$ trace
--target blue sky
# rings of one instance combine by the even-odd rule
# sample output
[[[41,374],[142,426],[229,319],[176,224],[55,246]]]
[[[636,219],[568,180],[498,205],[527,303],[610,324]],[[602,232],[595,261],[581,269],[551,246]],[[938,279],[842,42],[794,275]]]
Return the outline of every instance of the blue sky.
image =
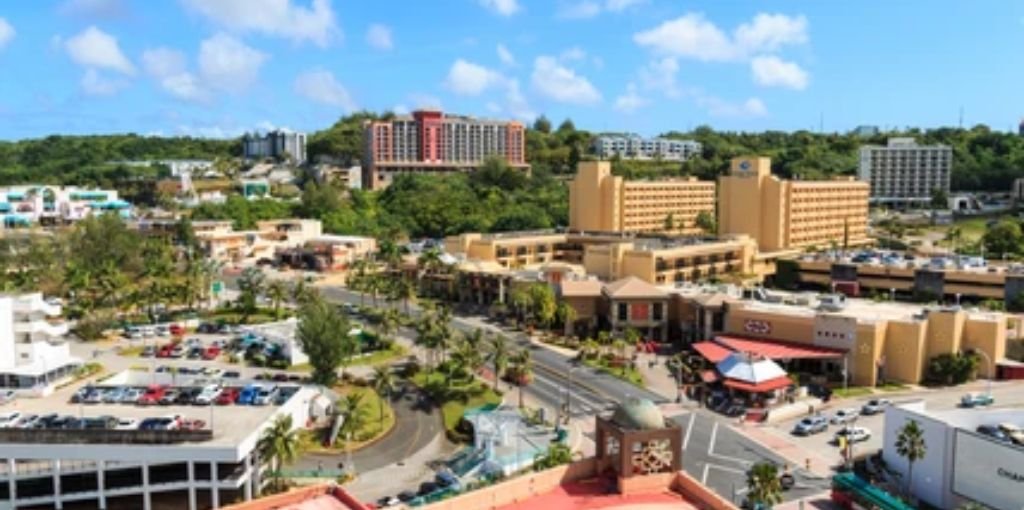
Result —
[[[529,120],[542,113],[557,122],[566,117],[590,130],[627,130],[649,135],[706,124],[722,130],[816,129],[823,116],[825,130],[847,130],[859,124],[930,127],[955,124],[962,106],[966,124],[985,123],[1000,131],[1012,128],[1023,114],[1024,3],[995,0],[983,3],[943,0],[864,1],[859,2],[611,0],[0,0],[0,139],[38,137],[53,133],[76,134],[122,132],[230,136],[255,128],[321,129],[354,109],[403,111],[430,105],[458,113]]]

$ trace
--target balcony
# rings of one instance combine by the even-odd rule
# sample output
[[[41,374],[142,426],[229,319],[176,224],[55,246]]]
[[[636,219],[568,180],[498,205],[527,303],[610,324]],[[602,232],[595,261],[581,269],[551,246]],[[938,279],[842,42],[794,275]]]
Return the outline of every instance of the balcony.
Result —
[[[31,336],[42,335],[54,338],[59,338],[67,335],[69,329],[67,324],[63,322],[57,323],[51,323],[39,320],[40,321],[20,322],[14,323],[14,332],[17,334],[27,334]]]
[[[48,316],[57,316],[61,315],[61,305],[45,301],[41,294],[31,294],[26,296],[22,296],[15,299],[13,305],[13,312],[20,314],[25,314],[42,313]]]

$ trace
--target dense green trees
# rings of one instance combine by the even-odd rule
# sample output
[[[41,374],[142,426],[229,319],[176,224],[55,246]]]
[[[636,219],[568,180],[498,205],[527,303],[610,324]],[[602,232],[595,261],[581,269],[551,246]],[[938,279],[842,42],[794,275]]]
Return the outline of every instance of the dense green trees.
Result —
[[[320,299],[313,299],[304,304],[300,311],[296,335],[296,339],[302,349],[309,357],[309,362],[313,369],[311,377],[315,383],[331,387],[337,380],[337,368],[342,365],[356,353],[358,347],[356,337],[349,334],[350,329],[348,319],[332,305]]]

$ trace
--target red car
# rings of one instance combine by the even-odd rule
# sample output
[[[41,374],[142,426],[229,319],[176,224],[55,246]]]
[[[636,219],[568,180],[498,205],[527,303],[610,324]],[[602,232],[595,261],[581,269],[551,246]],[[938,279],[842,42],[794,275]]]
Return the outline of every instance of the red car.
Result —
[[[216,346],[210,346],[205,349],[202,353],[202,359],[207,360],[214,360],[219,356],[221,352],[221,348]]]
[[[136,403],[140,405],[155,405],[159,403],[160,399],[164,396],[166,389],[164,386],[156,385],[150,385]]]
[[[169,331],[172,336],[183,336],[185,333],[185,328],[178,324],[171,324],[169,327]]]
[[[156,354],[156,357],[161,358],[168,358],[173,357],[174,344],[166,344],[159,347]]]
[[[240,392],[238,388],[232,388],[224,388],[219,396],[215,400],[215,405],[229,405],[234,403],[238,398]]]

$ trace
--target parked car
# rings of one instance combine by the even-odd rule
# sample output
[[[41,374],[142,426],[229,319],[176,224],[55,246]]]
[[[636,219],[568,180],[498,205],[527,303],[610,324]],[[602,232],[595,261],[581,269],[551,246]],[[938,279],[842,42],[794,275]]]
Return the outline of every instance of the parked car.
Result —
[[[261,388],[261,385],[251,384],[242,389],[236,403],[242,405],[250,405],[254,404],[255,399]]]
[[[968,393],[961,398],[960,404],[962,407],[969,408],[992,405],[994,402],[994,398],[992,395],[985,393]]]
[[[189,405],[193,404],[195,399],[201,392],[203,388],[197,387],[189,387],[185,388],[181,388],[176,404],[181,405]]]
[[[198,359],[203,358],[204,353],[205,349],[200,346],[193,346],[188,349],[187,358],[192,359]]]
[[[108,390],[103,393],[102,399],[103,403],[117,403],[121,402],[127,389],[128,388],[122,387],[116,387]]]
[[[0,428],[10,428],[17,423],[22,416],[20,412],[14,411],[0,414]]]
[[[114,428],[116,430],[135,430],[139,428],[139,421],[134,418],[120,418],[117,422]]]
[[[185,334],[185,328],[179,324],[171,324],[168,328],[170,334],[174,336],[181,336]]]
[[[0,405],[5,404],[14,400],[17,398],[17,393],[13,390],[0,390]]]
[[[234,403],[238,399],[240,392],[238,388],[228,387],[230,388],[224,388],[215,400],[216,405],[229,405]]]
[[[139,399],[137,403],[140,405],[157,405],[163,396],[166,390],[163,386],[153,385],[148,387]]]
[[[99,388],[97,388],[90,391],[81,401],[86,404],[97,404],[102,403],[106,390]]]
[[[388,508],[398,506],[403,502],[395,496],[384,496],[386,497],[379,498],[376,503],[378,508]]]
[[[976,428],[976,432],[994,439],[1001,442],[1012,442],[1011,438],[1004,433],[997,425],[989,425],[981,425]]]
[[[219,385],[211,384],[202,388],[202,391],[195,398],[193,403],[197,405],[209,405],[213,403],[216,398],[220,395],[221,389]]]
[[[1019,426],[1009,423],[1004,422],[997,425],[1000,431],[1004,433],[1008,438],[1018,445],[1024,445],[1024,430]]]
[[[178,399],[180,395],[180,390],[173,388],[168,388],[163,394],[159,400],[159,405],[165,406],[172,405],[176,404]]]
[[[407,503],[415,499],[418,496],[415,492],[407,490],[408,491],[403,491],[398,494],[397,497],[402,503]]]
[[[858,410],[851,408],[837,410],[830,419],[831,424],[846,424],[855,421],[859,414]]]
[[[37,429],[41,429],[48,428],[53,422],[60,417],[55,413],[50,413],[48,414],[39,416],[32,423],[30,428]]]
[[[207,360],[214,360],[219,356],[221,352],[221,348],[216,346],[210,346],[203,350],[201,355],[202,359]]]
[[[154,328],[156,335],[163,336],[167,336],[170,334],[170,330],[168,326],[166,325],[158,325]]]
[[[93,392],[93,386],[85,386],[80,388],[74,393],[70,399],[71,403],[79,403],[83,402],[86,397]]]
[[[822,415],[806,417],[799,421],[794,427],[793,434],[800,435],[810,435],[825,431],[828,427],[828,420]]]
[[[130,403],[134,404],[139,400],[144,393],[144,389],[132,387],[130,388],[126,388],[122,395],[120,403]]]
[[[218,332],[218,327],[215,323],[204,322],[199,324],[196,331],[199,333],[209,334]]]
[[[241,377],[240,372],[236,371],[226,371],[222,376],[222,378],[227,379],[237,379]]]
[[[81,428],[87,429],[110,430],[116,428],[118,421],[117,417],[106,415],[101,417],[87,418],[81,421]]]
[[[153,346],[145,346],[140,353],[140,357],[152,357],[156,356],[157,352],[156,348]]]
[[[199,371],[204,376],[215,379],[222,377],[225,371],[222,369],[214,367],[205,367]]]
[[[253,401],[253,404],[262,406],[273,403],[278,394],[279,390],[276,386],[263,386],[258,391]]]
[[[833,443],[838,445],[840,437],[845,437],[848,442],[853,443],[863,442],[869,440],[871,436],[870,430],[864,427],[852,426],[846,426],[836,432],[833,439]]]
[[[891,399],[871,399],[861,407],[861,414],[866,415],[875,415],[884,412],[886,408],[892,405]]]
[[[173,358],[179,358],[183,357],[186,353],[185,347],[180,345],[176,345],[172,347],[169,356]]]

